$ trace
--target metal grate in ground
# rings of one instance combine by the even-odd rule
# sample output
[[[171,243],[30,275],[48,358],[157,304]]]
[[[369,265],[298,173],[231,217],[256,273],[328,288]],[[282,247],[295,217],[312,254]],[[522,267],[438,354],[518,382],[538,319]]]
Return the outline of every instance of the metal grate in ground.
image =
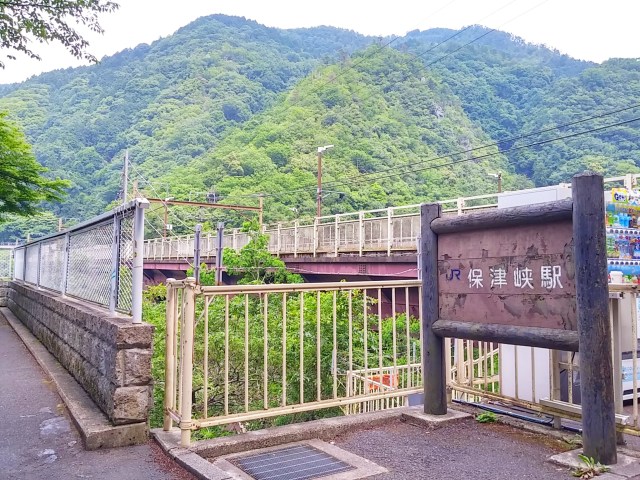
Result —
[[[259,454],[237,458],[233,461],[239,468],[256,480],[303,480],[316,479],[325,476],[356,469],[354,467],[318,449],[308,445],[297,445]]]

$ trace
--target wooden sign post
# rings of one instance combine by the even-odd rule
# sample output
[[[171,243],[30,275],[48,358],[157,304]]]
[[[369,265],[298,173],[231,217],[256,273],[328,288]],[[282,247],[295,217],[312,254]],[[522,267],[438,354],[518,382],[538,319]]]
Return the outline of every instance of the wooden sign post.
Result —
[[[425,398],[424,413],[440,415],[447,412],[445,365],[443,338],[448,337],[574,351],[580,350],[584,453],[603,463],[612,464],[616,462],[615,414],[609,317],[604,218],[603,177],[597,174],[587,173],[573,177],[572,199],[519,207],[492,210],[459,216],[442,217],[439,204],[425,204],[421,210],[422,230],[421,234],[423,285],[423,365]]]

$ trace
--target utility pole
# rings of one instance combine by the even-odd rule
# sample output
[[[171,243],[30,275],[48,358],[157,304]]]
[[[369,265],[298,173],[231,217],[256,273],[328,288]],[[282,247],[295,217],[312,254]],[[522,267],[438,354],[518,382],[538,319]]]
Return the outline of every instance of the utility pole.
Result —
[[[168,205],[167,200],[169,199],[165,199],[164,203],[163,201],[164,211],[163,230],[163,238],[166,238],[167,234],[168,213]]]
[[[125,152],[124,166],[123,181],[123,203],[127,203],[128,193],[128,187],[129,165],[129,159],[128,148]]]
[[[263,215],[264,199],[264,195],[260,193],[259,198],[259,223],[260,229],[262,229],[263,223]]]
[[[63,220],[60,216],[60,218],[58,218],[58,232],[61,232],[63,229]]]
[[[317,147],[317,158],[318,162],[317,173],[317,211],[316,216],[319,217],[321,216],[322,200],[322,154],[327,150],[334,147],[332,145],[325,145],[327,146]]]
[[[502,173],[500,170],[497,175],[498,183],[498,193],[502,193]]]

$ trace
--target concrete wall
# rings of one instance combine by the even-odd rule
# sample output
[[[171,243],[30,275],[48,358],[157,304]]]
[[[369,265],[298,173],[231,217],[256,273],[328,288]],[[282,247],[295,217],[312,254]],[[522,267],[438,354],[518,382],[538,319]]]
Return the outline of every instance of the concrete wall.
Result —
[[[16,282],[5,282],[5,286],[0,282],[0,306],[4,292],[6,305],[31,331],[75,378],[114,425],[146,421],[152,402],[152,384],[151,367],[153,326],[146,324],[132,324],[129,318],[109,315],[107,311],[91,305]]]

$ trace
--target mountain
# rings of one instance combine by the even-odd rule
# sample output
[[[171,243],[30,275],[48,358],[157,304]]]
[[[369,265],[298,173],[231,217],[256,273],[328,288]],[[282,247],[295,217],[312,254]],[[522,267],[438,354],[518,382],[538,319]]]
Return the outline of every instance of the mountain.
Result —
[[[640,61],[615,59],[599,64],[576,60],[545,47],[530,44],[508,34],[474,26],[458,31],[439,29],[411,32],[399,39],[378,39],[331,27],[286,30],[269,28],[243,18],[216,15],[199,19],[166,38],[105,58],[99,65],[48,72],[18,84],[0,86],[0,109],[6,109],[24,128],[39,160],[55,174],[72,180],[74,186],[66,203],[50,207],[57,216],[83,218],[100,212],[118,196],[124,152],[127,147],[134,166],[132,176],[141,179],[141,187],[148,195],[187,198],[199,192],[215,191],[231,202],[256,201],[240,195],[267,192],[267,220],[314,213],[315,150],[318,145],[336,144],[324,157],[326,189],[336,191],[325,198],[326,212],[378,207],[494,191],[496,183],[487,174],[504,171],[506,188],[557,183],[588,167],[612,174],[639,170],[640,146],[637,122],[580,136],[580,132],[633,118],[639,108],[562,128],[555,127],[640,103]],[[500,145],[436,160],[432,159],[493,143]],[[495,155],[475,161],[462,161],[490,153]],[[543,143],[558,136],[568,136],[564,141]],[[545,134],[526,136],[545,129]]]
[[[71,201],[56,210],[58,214],[67,217],[82,217],[98,213],[117,197],[124,150],[128,147],[135,162],[144,164],[151,177],[187,162],[216,146],[227,130],[241,124],[276,101],[278,94],[290,88],[322,62],[359,49],[372,41],[356,33],[329,27],[285,31],[266,27],[242,18],[215,15],[199,19],[171,36],[104,59],[98,65],[50,72],[33,78],[21,84],[5,86],[0,92],[0,108],[8,110],[24,128],[40,162],[56,174],[72,180]]]

